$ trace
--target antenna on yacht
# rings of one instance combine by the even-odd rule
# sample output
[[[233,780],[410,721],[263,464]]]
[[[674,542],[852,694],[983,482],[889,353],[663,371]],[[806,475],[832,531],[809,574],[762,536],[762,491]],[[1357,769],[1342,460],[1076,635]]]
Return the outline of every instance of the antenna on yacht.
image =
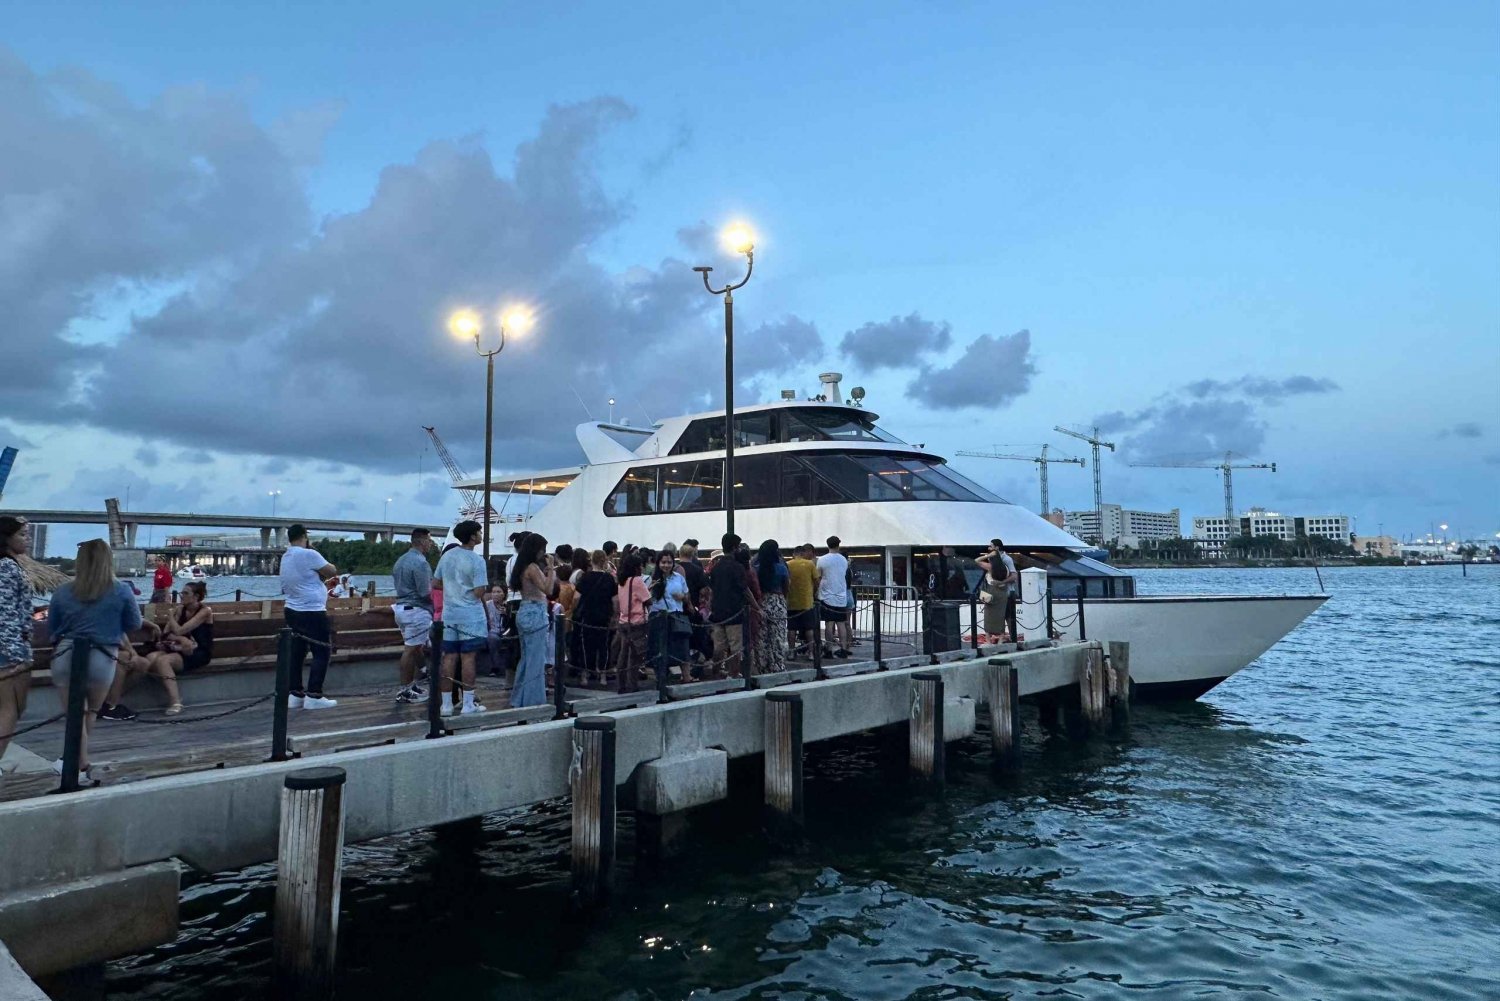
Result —
[[[837,372],[826,372],[820,374],[818,378],[824,387],[824,392],[819,396],[827,401],[840,404],[844,402],[840,389],[842,374]]]
[[[592,422],[593,420],[592,414],[581,396],[575,386],[570,383],[570,388],[574,393],[575,397],[578,401],[585,412],[587,419]]]

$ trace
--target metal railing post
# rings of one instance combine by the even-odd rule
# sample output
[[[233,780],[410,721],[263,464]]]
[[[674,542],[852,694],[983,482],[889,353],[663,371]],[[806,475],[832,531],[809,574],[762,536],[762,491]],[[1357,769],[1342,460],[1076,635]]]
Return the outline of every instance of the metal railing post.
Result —
[[[288,760],[287,745],[293,631],[288,627],[283,627],[278,634],[271,755],[268,760],[275,762]]]
[[[431,650],[429,656],[427,715],[429,724],[427,739],[439,738],[445,735],[441,717],[441,707],[443,695],[441,690],[442,670],[442,647],[444,631],[442,621],[435,621],[431,628],[430,636]]]
[[[980,647],[979,636],[979,621],[977,595],[971,590],[969,594],[969,608],[971,620],[971,649],[977,653]]]
[[[824,632],[824,624],[821,614],[821,605],[815,598],[814,613],[814,641],[812,647],[812,660],[816,679],[823,679],[822,660],[822,651]]]
[[[1055,638],[1056,631],[1055,624],[1053,603],[1054,601],[1050,586],[1046,596],[1046,618],[1047,638],[1049,641]]]
[[[61,781],[58,791],[64,793],[77,791],[80,787],[79,771],[86,705],[86,681],[92,646],[89,640],[78,638],[73,641],[70,663]]]
[[[552,615],[554,638],[554,719],[563,719],[566,715],[566,666],[565,662],[566,646],[566,618],[553,610]]]
[[[1087,639],[1085,618],[1084,601],[1084,583],[1081,579],[1078,583],[1077,610],[1077,618],[1078,622],[1079,640],[1083,641]]]
[[[883,591],[877,591],[873,600],[872,613],[873,647],[873,658],[877,665],[883,665],[882,618]]]

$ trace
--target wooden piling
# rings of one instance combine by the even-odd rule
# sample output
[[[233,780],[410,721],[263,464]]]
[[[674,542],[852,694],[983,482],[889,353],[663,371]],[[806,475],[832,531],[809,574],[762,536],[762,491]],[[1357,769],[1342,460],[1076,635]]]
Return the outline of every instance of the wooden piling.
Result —
[[[572,762],[569,773],[572,796],[572,886],[574,902],[582,906],[592,906],[608,899],[616,851],[615,722],[612,717],[594,716],[575,719],[572,740]]]
[[[324,998],[332,994],[335,977],[344,820],[343,799],[344,769],[318,766],[286,775],[282,792],[277,882],[273,932],[273,970],[280,996]]]
[[[912,675],[909,745],[910,768],[913,776],[922,781],[942,785],[945,780],[945,754],[943,709],[944,701],[944,688],[941,673],[934,671],[923,671]]]
[[[1107,681],[1102,649],[1091,645],[1087,650],[1084,662],[1079,675],[1079,701],[1084,725],[1090,732],[1103,726],[1107,710]]]
[[[985,676],[986,697],[990,718],[990,737],[995,764],[1010,768],[1018,767],[1020,760],[1019,676],[1019,669],[1007,660],[998,660],[987,665]]]
[[[801,693],[772,691],[765,696],[764,735],[765,750],[764,767],[765,802],[769,813],[774,819],[785,820],[800,825],[804,818],[803,783],[803,707]]]
[[[1109,661],[1111,688],[1111,712],[1113,725],[1120,726],[1128,724],[1130,716],[1130,705],[1133,699],[1133,681],[1130,674],[1130,650],[1128,642],[1109,641]]]

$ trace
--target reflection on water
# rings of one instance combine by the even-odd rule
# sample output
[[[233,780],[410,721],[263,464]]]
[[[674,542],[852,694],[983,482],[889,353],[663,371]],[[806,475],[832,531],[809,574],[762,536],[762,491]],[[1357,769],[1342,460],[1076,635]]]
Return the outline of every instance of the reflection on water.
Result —
[[[1196,704],[1136,707],[1129,733],[1082,747],[1028,725],[1021,773],[996,777],[979,739],[953,749],[945,797],[926,796],[904,783],[904,743],[873,734],[811,747],[807,775],[808,828],[800,838],[771,848],[760,834],[757,803],[737,798],[697,817],[687,853],[660,869],[636,871],[629,862],[634,826],[622,816],[619,894],[610,912],[581,920],[567,912],[567,815],[558,803],[486,820],[480,832],[422,833],[349,849],[341,937],[344,998],[915,998],[1115,997],[1125,990],[1162,998],[1213,996],[1474,998],[1499,994],[1500,881],[1495,864],[1500,808],[1494,765],[1500,758],[1499,572],[1481,566],[1465,581],[1444,569],[1323,571],[1334,600],[1258,664]],[[271,866],[196,880],[184,895],[183,934],[176,944],[111,966],[112,997],[163,998],[258,995],[268,980]],[[1300,571],[1143,573],[1143,590],[1304,590]]]

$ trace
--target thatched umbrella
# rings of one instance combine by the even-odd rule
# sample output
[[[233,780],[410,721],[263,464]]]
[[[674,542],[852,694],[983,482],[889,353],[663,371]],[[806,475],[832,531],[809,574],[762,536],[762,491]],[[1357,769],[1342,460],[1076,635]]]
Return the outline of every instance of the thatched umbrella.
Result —
[[[69,576],[53,567],[42,564],[25,555],[19,555],[16,559],[34,591],[38,594],[50,593],[71,580]]]

